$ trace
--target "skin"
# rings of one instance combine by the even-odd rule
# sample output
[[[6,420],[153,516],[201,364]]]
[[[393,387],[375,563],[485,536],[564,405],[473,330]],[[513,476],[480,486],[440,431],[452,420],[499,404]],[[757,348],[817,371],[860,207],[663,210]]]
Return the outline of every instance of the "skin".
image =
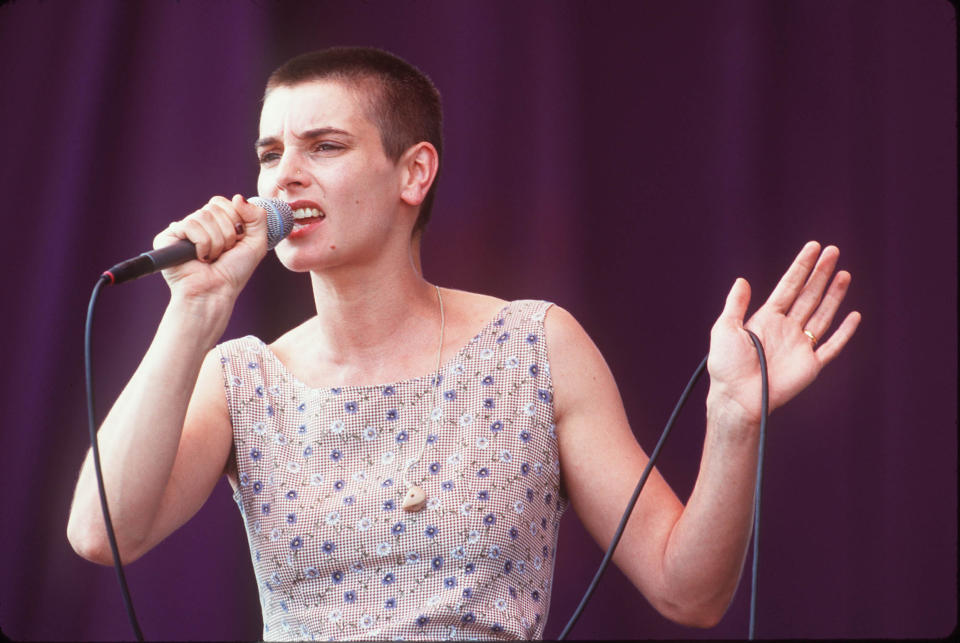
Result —
[[[259,195],[319,208],[326,218],[281,242],[276,252],[286,268],[309,273],[317,315],[278,338],[269,348],[307,385],[387,383],[422,375],[435,369],[440,325],[436,290],[419,272],[419,239],[411,235],[419,208],[438,170],[437,151],[428,143],[416,143],[395,162],[386,157],[377,131],[353,89],[334,82],[312,82],[271,90],[263,106],[257,150],[261,163]],[[711,331],[705,440],[698,479],[685,505],[655,469],[641,495],[613,561],[667,619],[706,628],[720,621],[738,585],[751,532],[760,409],[760,372],[746,327],[760,336],[768,359],[771,411],[795,397],[839,354],[860,323],[860,313],[850,312],[832,334],[827,335],[850,283],[850,273],[836,270],[839,250],[807,242],[768,299],[749,319],[745,318],[751,295],[747,280],[737,278]],[[123,561],[134,561],[189,519],[203,504],[222,475],[238,486],[231,464],[232,436],[220,369],[212,349],[224,331],[236,298],[266,251],[265,212],[237,197],[219,197],[156,236],[156,248],[189,237],[206,261],[192,261],[164,272],[171,291],[171,300],[145,357],[102,425],[99,435],[107,488]],[[630,428],[616,383],[596,346],[572,315],[555,305],[544,320],[552,374],[563,483],[580,520],[605,549],[648,458]],[[67,536],[80,556],[111,565],[89,453],[79,475]],[[442,288],[446,322],[441,360],[457,352],[506,302],[483,295]],[[815,347],[803,329],[822,339]]]

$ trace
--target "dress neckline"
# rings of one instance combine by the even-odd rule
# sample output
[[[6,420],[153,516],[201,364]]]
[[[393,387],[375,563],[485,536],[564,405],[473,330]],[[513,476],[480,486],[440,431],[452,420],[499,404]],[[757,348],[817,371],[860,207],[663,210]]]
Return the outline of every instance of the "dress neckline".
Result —
[[[345,391],[362,391],[381,390],[390,387],[396,387],[428,381],[433,386],[432,380],[437,376],[435,371],[429,373],[393,382],[376,384],[360,384],[333,386],[326,385],[320,386],[313,386],[304,382],[287,368],[287,367],[265,342],[252,335],[246,337],[259,343],[262,351],[265,351],[285,376],[291,380],[295,385],[315,393],[327,391],[339,394]],[[456,362],[478,341],[483,334],[496,325],[502,324],[506,311],[518,302],[509,302],[499,309],[492,319],[485,323],[475,335],[453,355],[441,365],[439,370],[441,374]]]

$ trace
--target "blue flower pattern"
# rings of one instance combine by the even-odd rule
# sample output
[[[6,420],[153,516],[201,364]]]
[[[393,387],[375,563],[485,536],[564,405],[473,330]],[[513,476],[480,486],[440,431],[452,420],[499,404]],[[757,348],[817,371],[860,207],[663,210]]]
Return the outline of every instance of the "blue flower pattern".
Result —
[[[438,382],[432,374],[382,386],[308,387],[292,376],[260,340],[249,336],[219,345],[234,435],[239,486],[234,495],[246,527],[262,608],[265,640],[340,639],[375,632],[377,637],[433,640],[483,638],[493,633],[508,638],[541,638],[548,614],[559,521],[569,502],[562,496],[550,374],[543,324],[549,302],[523,300],[510,303],[444,366]],[[404,463],[418,454],[426,441],[426,450],[408,477],[427,491],[428,505],[418,513],[402,512]]]

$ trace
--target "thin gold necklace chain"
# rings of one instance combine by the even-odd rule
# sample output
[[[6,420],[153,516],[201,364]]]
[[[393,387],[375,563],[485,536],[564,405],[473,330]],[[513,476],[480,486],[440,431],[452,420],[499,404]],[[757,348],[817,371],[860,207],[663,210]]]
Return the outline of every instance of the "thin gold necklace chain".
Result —
[[[437,356],[434,384],[434,408],[430,410],[429,418],[433,412],[437,408],[438,394],[440,386],[440,373],[442,349],[444,340],[445,320],[443,302],[439,286],[435,285],[439,306],[441,326],[440,327],[440,339]],[[416,458],[408,461],[403,474],[403,482],[408,489],[413,485],[409,482],[408,477],[410,470],[421,461],[428,443],[429,433],[428,429],[428,434],[424,439],[420,452]]]

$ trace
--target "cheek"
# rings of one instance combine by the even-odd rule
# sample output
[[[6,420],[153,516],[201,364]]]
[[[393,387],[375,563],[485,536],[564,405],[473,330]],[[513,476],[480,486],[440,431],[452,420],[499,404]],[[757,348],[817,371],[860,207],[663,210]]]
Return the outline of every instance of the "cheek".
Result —
[[[345,181],[340,192],[342,196],[340,204],[360,216],[371,219],[371,223],[391,213],[399,203],[398,191],[392,187],[394,182],[391,175],[385,172],[377,175],[366,175],[360,180]]]
[[[394,168],[390,164],[378,159],[364,161],[359,156],[347,165],[336,167],[326,176],[326,184],[332,190],[336,190],[343,198],[344,204],[354,206],[372,205],[376,202],[381,201],[390,194],[396,181]]]
[[[275,187],[267,178],[262,170],[258,173],[257,185],[258,195],[262,197],[270,197],[275,196]],[[271,187],[273,188],[273,192],[271,192]]]

